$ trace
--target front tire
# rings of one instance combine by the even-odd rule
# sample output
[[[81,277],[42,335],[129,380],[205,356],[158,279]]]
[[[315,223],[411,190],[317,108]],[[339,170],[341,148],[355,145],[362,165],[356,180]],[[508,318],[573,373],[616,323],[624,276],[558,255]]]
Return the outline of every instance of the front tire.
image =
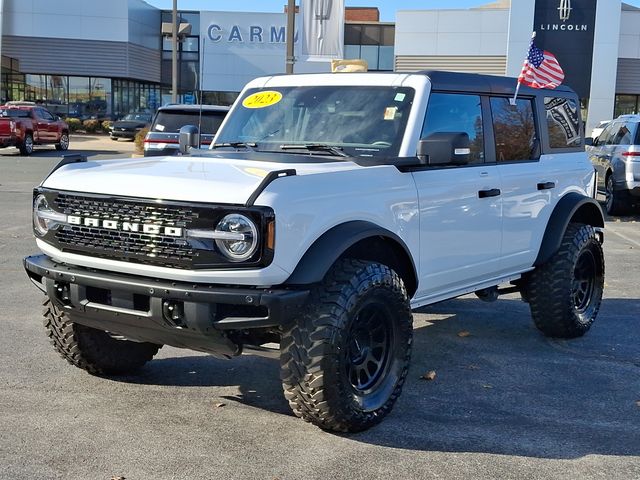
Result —
[[[281,376],[285,395],[295,415],[326,430],[340,432],[355,432],[365,430],[380,422],[391,410],[402,389],[407,374],[412,340],[412,316],[407,293],[401,278],[387,266],[377,263],[346,259],[338,262],[314,291],[306,311],[296,323],[286,326],[281,341]]]
[[[156,344],[131,341],[117,338],[104,331],[78,324],[70,321],[66,314],[47,298],[44,302],[44,323],[51,342],[57,352],[71,364],[88,372],[93,375],[117,375],[126,374],[139,369],[155,355],[161,346]]]
[[[20,154],[23,156],[30,156],[33,151],[34,146],[32,134],[28,133],[26,133],[24,139],[22,143],[19,147]]]
[[[575,338],[583,335],[589,330],[599,311],[604,287],[604,258],[601,245],[592,226],[581,224],[569,224],[559,249],[548,262],[538,267],[529,275],[525,288],[525,296],[528,300],[535,325],[546,336],[558,338]]]
[[[56,150],[60,151],[64,151],[68,150],[69,144],[69,136],[67,133],[63,133],[60,138],[59,142],[55,144],[55,146]]]

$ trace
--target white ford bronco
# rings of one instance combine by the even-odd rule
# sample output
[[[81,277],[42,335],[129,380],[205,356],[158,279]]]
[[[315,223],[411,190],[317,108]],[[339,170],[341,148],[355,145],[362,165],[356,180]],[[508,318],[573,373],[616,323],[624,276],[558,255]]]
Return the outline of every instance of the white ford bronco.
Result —
[[[585,334],[600,308],[604,285],[603,216],[595,197],[597,178],[585,152],[577,94],[565,87],[549,90],[523,89],[512,103],[516,79],[440,72],[293,75],[258,78],[246,85],[207,151],[189,147],[197,143],[195,127],[182,127],[182,156],[88,162],[81,157],[66,157],[34,192],[33,225],[40,254],[23,260],[30,279],[45,292],[45,326],[55,348],[70,363],[95,375],[127,374],[152,359],[162,345],[188,348],[227,358],[246,352],[279,356],[284,392],[295,414],[329,431],[360,431],[380,422],[391,411],[407,376],[412,340],[412,309],[473,292],[486,301],[517,291],[529,305],[535,326],[546,336],[569,338]]]

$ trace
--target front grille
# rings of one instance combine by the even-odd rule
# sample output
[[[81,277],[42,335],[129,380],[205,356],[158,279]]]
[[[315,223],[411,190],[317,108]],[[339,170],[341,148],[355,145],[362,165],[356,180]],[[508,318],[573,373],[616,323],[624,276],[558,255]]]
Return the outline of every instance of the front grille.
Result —
[[[189,268],[196,253],[194,249],[185,238],[140,233],[77,225],[64,225],[55,234],[55,238],[63,249],[123,260],[134,261],[181,268]],[[172,227],[189,228],[201,215],[191,206],[173,205],[120,199],[58,194],[54,200],[57,210],[66,214],[94,218],[101,220],[112,220],[119,223],[126,222]]]

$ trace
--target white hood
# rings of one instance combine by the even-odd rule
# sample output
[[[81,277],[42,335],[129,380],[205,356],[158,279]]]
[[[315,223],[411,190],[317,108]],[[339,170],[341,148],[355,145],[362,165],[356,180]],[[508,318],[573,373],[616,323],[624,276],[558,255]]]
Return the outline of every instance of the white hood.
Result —
[[[66,165],[55,172],[41,185],[49,189],[144,198],[214,203],[237,204],[245,203],[265,176],[272,170],[295,169],[298,175],[302,175],[339,170],[346,170],[362,168],[351,162],[301,163],[282,163],[219,157],[185,157],[155,157],[120,160],[94,161]]]

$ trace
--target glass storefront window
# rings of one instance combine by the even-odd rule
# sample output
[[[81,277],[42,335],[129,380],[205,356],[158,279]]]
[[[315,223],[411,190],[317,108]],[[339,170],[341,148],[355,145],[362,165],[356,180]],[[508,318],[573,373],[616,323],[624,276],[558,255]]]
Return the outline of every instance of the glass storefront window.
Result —
[[[68,77],[57,75],[47,75],[48,83],[48,97],[46,103],[47,107],[51,113],[62,116],[67,116],[68,108],[68,100],[67,96],[68,92]]]
[[[379,47],[376,45],[362,45],[361,50],[361,58],[367,61],[369,71],[370,70],[379,70],[378,63],[378,57]]]
[[[345,45],[344,48],[344,58],[347,59],[359,59],[360,57],[360,45]]]
[[[46,75],[37,75],[27,74],[25,77],[25,100],[41,103],[46,102],[47,96],[47,92]]]
[[[92,77],[90,80],[91,98],[89,102],[88,110],[93,118],[104,118],[110,115],[112,110],[111,105],[111,80],[107,78],[98,78]]]
[[[89,77],[69,77],[69,116],[83,120],[90,118],[90,115],[87,110],[87,106],[90,98],[90,94]]]
[[[380,46],[379,57],[379,62],[378,69],[384,71],[393,71],[394,67],[394,46]]]
[[[181,48],[183,52],[198,52],[199,50],[199,37],[186,37],[181,43]]]
[[[615,99],[614,118],[624,114],[631,114],[638,113],[639,104],[640,96],[636,95],[616,95]]]

